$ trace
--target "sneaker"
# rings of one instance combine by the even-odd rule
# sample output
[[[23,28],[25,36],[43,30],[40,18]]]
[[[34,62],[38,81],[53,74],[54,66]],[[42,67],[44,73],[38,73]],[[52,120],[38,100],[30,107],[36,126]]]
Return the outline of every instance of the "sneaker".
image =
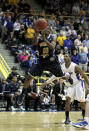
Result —
[[[85,119],[79,119],[76,121],[83,121]]]
[[[71,121],[68,119],[63,123],[68,124],[70,124]]]
[[[16,109],[12,106],[11,105],[11,110],[14,111],[16,111]]]
[[[89,128],[88,122],[85,120],[81,121],[83,122],[77,123],[73,123],[71,124],[75,127],[86,129],[88,130]]]
[[[20,106],[20,110],[22,111],[26,111],[25,110],[23,107],[24,106]]]

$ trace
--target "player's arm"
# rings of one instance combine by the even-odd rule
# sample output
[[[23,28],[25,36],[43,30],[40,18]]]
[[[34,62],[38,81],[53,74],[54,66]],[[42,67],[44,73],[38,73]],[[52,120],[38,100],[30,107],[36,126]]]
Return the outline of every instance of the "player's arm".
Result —
[[[85,75],[83,71],[77,66],[75,68],[75,73],[79,73],[84,79],[87,83],[89,86],[89,81],[87,75]]]
[[[55,41],[50,42],[46,39],[45,35],[45,31],[43,31],[41,32],[42,38],[47,44],[50,49],[53,50],[55,49],[56,43]]]
[[[37,45],[38,44],[38,40],[39,32],[37,30],[35,33],[34,41],[34,45]]]
[[[45,38],[44,40],[47,44],[50,49],[54,50],[56,45],[56,42],[52,41],[51,43]]]

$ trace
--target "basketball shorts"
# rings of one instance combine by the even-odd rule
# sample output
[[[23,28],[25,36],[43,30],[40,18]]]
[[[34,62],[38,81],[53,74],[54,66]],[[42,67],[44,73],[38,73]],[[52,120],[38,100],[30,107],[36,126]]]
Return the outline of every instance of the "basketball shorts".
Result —
[[[46,64],[39,62],[36,64],[34,64],[30,70],[30,74],[33,76],[41,76],[43,71],[49,71],[54,75],[57,77],[62,77],[64,75],[61,68],[60,64],[56,61],[54,62],[56,63],[49,62],[51,63],[46,63]]]
[[[67,88],[66,95],[66,97],[70,97],[72,101],[75,100],[79,101],[80,102],[85,102],[85,88],[83,83],[82,85],[82,81],[79,81],[79,82],[71,87]]]

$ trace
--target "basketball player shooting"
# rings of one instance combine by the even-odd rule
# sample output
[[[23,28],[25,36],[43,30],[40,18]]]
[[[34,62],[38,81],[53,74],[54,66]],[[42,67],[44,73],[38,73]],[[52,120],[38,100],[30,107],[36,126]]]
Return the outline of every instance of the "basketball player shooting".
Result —
[[[66,80],[65,84],[66,84],[68,88],[67,89],[66,99],[65,110],[65,116],[66,116],[65,120],[65,124],[69,124],[70,122],[69,115],[70,107],[71,99],[74,100],[74,99],[80,102],[80,103],[82,110],[83,117],[84,119],[85,111],[85,90],[83,86],[82,82],[79,76],[79,75],[84,78],[84,79],[89,86],[89,81],[87,77],[79,67],[79,66],[72,62],[71,63],[71,58],[70,54],[65,54],[64,59],[65,62],[62,67],[63,72],[68,73],[66,74],[70,74],[70,75],[73,80],[73,84],[71,85],[68,84]],[[44,84],[43,82],[42,88],[46,85],[54,80],[59,79],[54,76],[52,76],[52,77],[48,79]]]
[[[43,20],[38,20],[36,26],[37,26],[37,30],[38,30],[37,33],[38,35],[39,29],[41,32],[41,36],[39,39],[38,36],[37,34],[35,40],[36,40],[36,45],[38,46],[39,56],[37,64],[34,64],[30,70],[30,74],[26,80],[24,84],[24,88],[28,88],[30,84],[30,83],[35,76],[41,76],[43,71],[49,71],[57,77],[62,77],[64,75],[61,69],[61,67],[56,56],[56,54],[54,57],[54,52],[55,46],[56,44],[54,40],[49,41],[49,37],[47,36],[49,36],[48,31],[49,33],[49,28],[47,28],[47,26],[44,28],[43,29],[42,22],[44,26],[44,23],[48,23],[46,22],[42,19]],[[42,27],[38,28],[40,26]]]

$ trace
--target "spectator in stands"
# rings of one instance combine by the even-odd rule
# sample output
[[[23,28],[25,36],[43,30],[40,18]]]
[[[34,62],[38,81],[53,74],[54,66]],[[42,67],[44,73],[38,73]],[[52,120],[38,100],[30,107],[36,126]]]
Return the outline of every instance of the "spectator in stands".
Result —
[[[64,110],[65,105],[63,101],[62,102],[63,97],[65,94],[64,87],[65,89],[65,84],[64,84],[62,79],[56,81],[54,86],[53,87],[53,92],[52,92],[55,96],[55,100],[57,107],[57,111],[62,110]]]
[[[77,30],[77,33],[78,35],[82,33],[83,32],[83,28],[80,24]],[[77,26],[77,25],[76,24],[76,26]]]
[[[82,48],[83,48],[85,53],[88,55],[88,48],[86,47],[86,43],[83,42],[81,46],[79,48],[80,53]]]
[[[8,82],[11,82],[13,77],[16,76],[17,76],[17,79],[18,81],[22,79],[21,78],[19,74],[17,72],[17,68],[14,66],[13,65],[12,71],[9,75],[7,79]]]
[[[74,28],[76,31],[78,31],[79,28],[79,19],[75,17],[75,19],[74,19],[74,23],[73,23]],[[82,29],[80,30],[82,32]],[[77,32],[77,34],[80,34]],[[82,28],[82,27],[81,27]]]
[[[66,27],[64,25],[61,30],[59,31],[63,33],[63,36],[67,37],[66,36],[67,34]]]
[[[85,53],[83,48],[82,47],[81,52],[79,55],[79,60],[80,60],[79,64],[82,70],[86,72],[87,70],[88,58],[86,53]]]
[[[72,8],[72,11],[73,15],[78,15],[80,8],[78,3],[77,2],[75,3],[74,4]]]
[[[0,84],[0,99],[4,100],[5,98],[5,93],[7,85],[7,83],[5,79],[2,79],[1,83]]]
[[[21,25],[17,17],[16,21],[15,21],[13,26],[14,34],[18,40],[19,34],[19,30],[20,32]]]
[[[73,46],[71,48],[71,52],[73,55],[73,50],[75,50],[76,49],[78,53],[79,49],[77,45],[77,41],[75,39]]]
[[[67,47],[69,52],[71,52],[71,48],[73,45],[73,43],[70,39],[70,34],[67,34],[66,37],[67,37],[65,41],[64,39],[63,46],[63,48]]]
[[[25,25],[23,24],[21,24],[19,32],[19,40],[22,44],[26,44],[26,40],[25,35],[26,34]]]
[[[4,13],[2,10],[2,8],[0,8],[0,20],[1,20]]]
[[[11,50],[11,54],[14,55],[15,55],[17,49],[18,43],[18,41],[15,36],[12,38],[13,39],[8,42],[8,46]]]
[[[89,39],[88,35],[85,35],[85,40],[83,41],[86,45],[86,46],[88,49],[88,59],[89,57]]]
[[[25,110],[28,111],[30,107],[30,104],[31,100],[34,100],[34,111],[37,111],[37,105],[39,101],[40,100],[37,92],[37,88],[36,84],[34,80],[32,80],[31,85],[30,83],[29,87],[30,88],[24,89],[25,95]]]
[[[34,65],[32,64],[36,64],[36,60],[32,57],[34,56],[32,55],[28,57],[28,62],[27,60],[28,66],[28,68],[30,68]]]
[[[83,28],[84,30],[88,30],[88,23],[85,17],[84,17],[82,21],[84,22],[82,22],[83,24]],[[87,33],[86,32],[86,34],[87,34]],[[88,33],[88,35],[89,35],[89,34]]]
[[[64,54],[70,53],[70,50],[69,52],[68,47],[64,47]]]
[[[45,110],[47,107],[49,109],[50,107],[52,111],[55,111],[55,95],[51,93],[51,85],[49,85],[45,86],[43,89],[42,88],[40,92],[41,96],[40,95],[41,102],[41,106],[42,110]]]
[[[64,63],[64,53],[63,49],[61,49],[59,54],[57,55],[58,57],[59,62],[62,64]]]
[[[71,35],[72,34],[75,36],[77,36],[77,33],[75,29],[74,31],[74,26],[72,26],[68,29],[68,33]]]
[[[79,64],[79,55],[76,49],[75,50],[74,48],[73,53],[71,57],[71,61],[77,64]]]
[[[63,43],[66,38],[65,35],[64,37],[62,32],[60,32],[58,38],[57,36],[57,41],[61,48],[63,49]]]
[[[56,42],[57,34],[55,30],[55,27],[54,29],[50,29],[50,32],[48,38],[50,38],[52,41],[54,39]]]
[[[11,16],[7,16],[9,17],[5,20],[4,25],[4,27],[6,27],[8,35],[8,37],[11,31],[12,33],[13,27],[13,23],[11,19]]]
[[[58,20],[56,20],[56,26],[55,26],[57,33],[59,32],[61,27]]]
[[[19,44],[17,47],[15,54],[15,62],[20,62],[20,56],[22,53],[22,44]]]
[[[73,43],[75,39],[76,39],[77,35],[76,36],[74,30],[71,31],[70,39]]]
[[[84,16],[85,15],[85,11],[81,8],[80,7],[78,14],[80,16]]]
[[[61,27],[64,26],[64,18],[65,17],[61,16],[59,18],[59,23]]]
[[[6,91],[10,92],[7,94],[7,107],[8,111],[11,106],[11,110],[14,111],[15,111],[14,104],[14,98],[21,95],[20,89],[20,85],[17,81],[17,77],[15,75],[14,77],[13,75],[12,80],[7,86],[7,87]]]
[[[81,46],[81,35],[78,35],[76,40],[75,41],[77,42],[77,46]]]
[[[20,54],[20,59],[22,67],[26,67],[25,66],[28,59],[28,54],[26,54],[26,50],[23,50],[21,56]]]
[[[35,33],[35,31],[32,26],[31,23],[27,29],[26,35],[27,43],[28,45],[32,46]]]

